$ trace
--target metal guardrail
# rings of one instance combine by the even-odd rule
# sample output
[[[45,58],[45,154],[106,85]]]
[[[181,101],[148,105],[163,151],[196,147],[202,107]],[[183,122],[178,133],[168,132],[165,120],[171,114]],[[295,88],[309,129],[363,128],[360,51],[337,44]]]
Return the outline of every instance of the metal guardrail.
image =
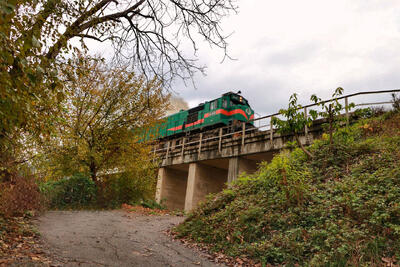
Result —
[[[188,142],[186,137],[180,137],[174,141],[179,140],[180,142],[172,147],[172,140],[167,141],[167,147],[152,150],[154,154],[164,154],[167,159],[172,149],[180,151],[182,157],[185,153],[185,148],[192,147],[191,150],[197,150],[200,155],[202,150],[202,146],[210,142],[218,140],[218,149],[220,153],[221,151],[224,139],[240,135],[241,137],[241,145],[243,146],[245,143],[247,133],[257,131],[269,133],[269,138],[272,143],[275,129],[272,124],[272,118],[282,115],[280,112],[268,115],[257,118],[250,121],[254,124],[258,123],[260,125],[249,128],[246,128],[246,124],[244,121],[242,124],[241,130],[239,131],[223,134],[224,130],[229,128],[229,126],[220,127],[218,136],[214,136],[206,138],[203,138],[203,133],[198,134],[200,139]],[[322,103],[327,103],[344,99],[344,108],[345,112],[341,115],[345,115],[346,119],[346,123],[348,126],[350,117],[349,99],[357,96],[394,93],[400,92],[400,89],[373,91],[360,92],[326,100],[304,106],[300,109],[304,109],[304,113],[308,118],[308,112],[309,108],[318,106]],[[384,102],[362,103],[354,103],[355,107],[360,106],[371,106],[393,104],[393,101],[382,101]],[[304,130],[306,136],[308,133],[307,125]],[[265,119],[266,124],[262,124]]]

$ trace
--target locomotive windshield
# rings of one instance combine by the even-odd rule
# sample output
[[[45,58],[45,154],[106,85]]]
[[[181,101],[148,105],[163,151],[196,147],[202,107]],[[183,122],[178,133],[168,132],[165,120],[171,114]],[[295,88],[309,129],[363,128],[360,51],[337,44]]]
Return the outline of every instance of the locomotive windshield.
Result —
[[[242,96],[234,94],[232,94],[231,97],[231,102],[236,105],[240,104],[243,105],[248,105],[247,100],[242,97]]]

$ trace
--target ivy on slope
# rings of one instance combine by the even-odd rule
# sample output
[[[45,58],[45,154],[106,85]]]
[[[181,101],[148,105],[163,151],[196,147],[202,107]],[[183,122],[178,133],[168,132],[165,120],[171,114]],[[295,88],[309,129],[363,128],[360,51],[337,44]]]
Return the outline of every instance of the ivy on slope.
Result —
[[[339,129],[334,135],[334,146],[330,148],[327,136],[317,141],[309,148],[315,155],[314,160],[309,160],[302,150],[284,151],[274,157],[270,163],[262,163],[257,174],[243,176],[232,186],[220,193],[209,197],[205,203],[191,213],[185,221],[175,229],[178,236],[191,239],[195,242],[204,243],[214,252],[222,252],[230,256],[248,256],[264,264],[295,266],[381,266],[385,263],[400,264],[400,114],[389,113],[380,117],[363,120],[348,128]]]

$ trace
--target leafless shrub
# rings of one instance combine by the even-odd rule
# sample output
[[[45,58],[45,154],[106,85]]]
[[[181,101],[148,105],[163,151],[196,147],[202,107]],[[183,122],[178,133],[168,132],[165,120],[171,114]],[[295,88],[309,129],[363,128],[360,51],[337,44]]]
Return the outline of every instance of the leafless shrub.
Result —
[[[400,111],[400,97],[398,96],[394,93],[392,93],[392,106],[395,111]]]
[[[384,114],[386,112],[384,107],[382,106],[373,106],[375,107],[371,107],[371,110],[372,116],[378,116]]]
[[[41,196],[38,188],[33,177],[24,177],[14,174],[9,181],[0,184],[0,213],[6,217],[15,216],[21,215],[28,210],[39,210],[41,207]]]

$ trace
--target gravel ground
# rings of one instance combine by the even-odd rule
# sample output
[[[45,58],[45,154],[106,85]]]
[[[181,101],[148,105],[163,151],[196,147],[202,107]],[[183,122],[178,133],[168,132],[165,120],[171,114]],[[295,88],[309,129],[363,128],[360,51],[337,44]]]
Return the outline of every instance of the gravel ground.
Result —
[[[36,224],[41,234],[44,246],[51,258],[55,259],[54,266],[153,266],[222,266],[211,262],[198,251],[185,247],[180,243],[173,240],[162,232],[183,221],[183,217],[167,215],[157,216],[139,215],[119,210],[112,211],[51,211],[38,218]]]

